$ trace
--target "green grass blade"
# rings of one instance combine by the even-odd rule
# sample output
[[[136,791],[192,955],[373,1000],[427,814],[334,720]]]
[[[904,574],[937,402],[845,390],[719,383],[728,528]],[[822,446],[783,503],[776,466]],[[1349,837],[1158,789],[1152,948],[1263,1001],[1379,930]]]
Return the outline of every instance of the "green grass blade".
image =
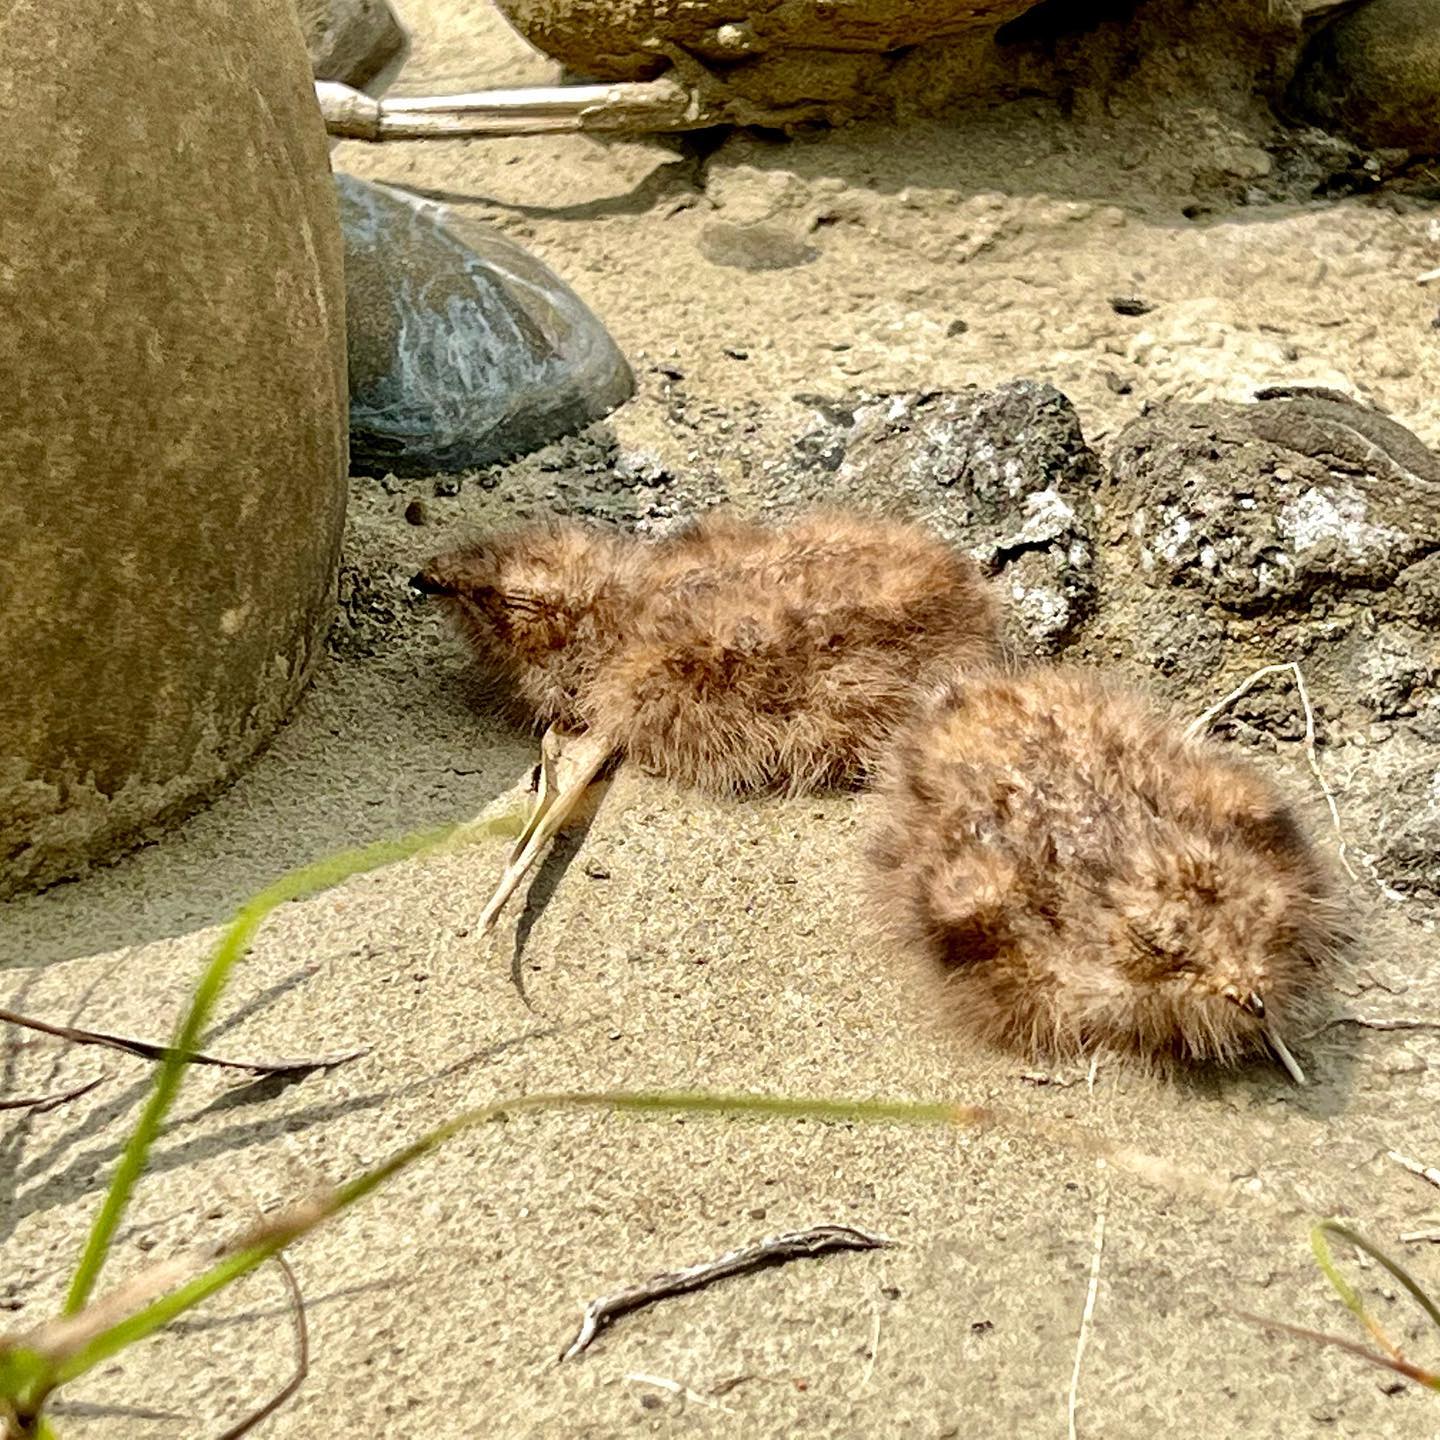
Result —
[[[256,1239],[244,1240],[201,1274],[67,1351],[45,1356],[52,1388],[74,1379],[151,1334],[266,1261],[312,1229],[360,1199],[461,1132],[512,1115],[542,1111],[596,1108],[643,1114],[709,1113],[859,1123],[975,1125],[987,1123],[991,1113],[980,1107],[932,1102],[853,1101],[679,1092],[553,1092],[505,1100],[464,1113],[425,1134],[378,1165],[323,1198],[291,1208],[262,1227]]]
[[[343,852],[290,873],[245,902],[220,938],[172,1043],[172,1053],[160,1064],[147,1102],[122,1155],[108,1191],[93,1224],[67,1294],[63,1313],[75,1314],[84,1307],[92,1295],[116,1231],[147,1162],[149,1153],[179,1090],[189,1053],[196,1050],[234,965],[244,956],[264,919],[280,904],[321,891],[353,876],[433,849],[461,831],[474,832],[475,826],[453,826]]]
[[[1329,1234],[1340,1238],[1369,1256],[1385,1268],[1406,1290],[1436,1326],[1440,1328],[1440,1307],[1403,1266],[1373,1244],[1341,1222],[1326,1219],[1312,1229],[1312,1246],[1322,1269],[1347,1306],[1369,1327],[1371,1322],[1360,1298],[1338,1272],[1322,1235]]]

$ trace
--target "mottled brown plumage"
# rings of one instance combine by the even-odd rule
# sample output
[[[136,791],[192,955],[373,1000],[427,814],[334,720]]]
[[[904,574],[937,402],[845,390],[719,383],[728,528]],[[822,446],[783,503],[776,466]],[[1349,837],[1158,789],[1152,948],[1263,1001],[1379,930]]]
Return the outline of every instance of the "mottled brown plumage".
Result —
[[[1149,705],[1078,670],[1038,669],[1023,675],[956,676],[898,734],[878,789],[878,823],[871,850],[876,895],[896,937],[930,956],[943,978],[946,1007],[966,1032],[1034,1058],[1073,1058],[1102,1049],[1162,1061],[1234,1062],[1271,1044],[1297,1079],[1303,1078],[1283,1042],[1322,992],[1328,967],[1341,947],[1340,922],[1323,866],[1275,788],[1257,770],[1184,733]]]
[[[554,733],[584,733],[588,749],[579,773],[588,779],[612,752],[647,770],[718,795],[774,788],[792,793],[860,781],[873,770],[889,736],[919,695],[953,667],[987,663],[998,658],[998,611],[974,563],[915,525],[824,511],[776,528],[710,516],[673,538],[648,543],[568,523],[526,528],[438,557],[414,581],[419,588],[446,601],[483,666],[514,710]]]

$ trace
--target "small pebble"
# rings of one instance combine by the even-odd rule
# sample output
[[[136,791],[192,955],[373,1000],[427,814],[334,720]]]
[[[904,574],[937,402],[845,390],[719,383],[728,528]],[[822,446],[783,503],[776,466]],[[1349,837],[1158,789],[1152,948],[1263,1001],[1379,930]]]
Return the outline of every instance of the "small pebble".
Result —
[[[404,513],[405,522],[413,526],[423,526],[428,523],[428,514],[423,501],[419,499],[412,499],[406,507]]]
[[[1152,312],[1156,307],[1139,297],[1133,296],[1119,296],[1111,298],[1109,302],[1114,313],[1124,316],[1142,316]]]

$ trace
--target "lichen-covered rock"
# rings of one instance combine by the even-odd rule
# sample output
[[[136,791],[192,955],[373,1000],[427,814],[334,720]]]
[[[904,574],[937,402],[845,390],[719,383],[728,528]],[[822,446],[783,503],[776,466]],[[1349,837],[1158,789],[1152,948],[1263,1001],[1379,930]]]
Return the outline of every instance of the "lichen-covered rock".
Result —
[[[633,377],[625,358],[591,310],[552,271],[499,233],[438,207],[344,175],[336,177],[344,237],[350,386],[351,469],[362,474],[418,475],[478,468],[529,453],[604,416],[633,393]]]
[[[1440,152],[1440,7],[1432,0],[1370,0],[1346,12],[1312,39],[1293,85],[1293,97],[1299,107],[1320,123],[1341,128],[1366,144],[1428,154]]]
[[[56,880],[117,849],[156,820],[191,808],[272,735],[303,689],[330,616],[345,503],[345,343],[340,240],[325,137],[303,42],[291,7],[268,0],[154,0],[116,15],[100,7],[29,4],[7,15],[0,89],[0,375],[0,890]]]
[[[1152,409],[1121,432],[1113,451],[1107,508],[1124,519],[1124,545],[1152,586],[1183,586],[1236,613],[1309,605],[1310,600],[1354,590],[1381,590],[1440,545],[1440,462],[1408,431],[1379,412],[1330,392],[1269,392],[1255,405],[1178,405]]]
[[[1095,596],[1092,493],[1097,482],[1097,460],[1084,438],[1078,417],[1066,397],[1049,385],[1017,380],[993,390],[888,396],[862,404],[855,412],[834,479],[836,496],[888,494],[906,498],[931,525],[970,552],[998,580],[1009,606],[1036,652],[1049,654],[1060,648],[1089,613]]]

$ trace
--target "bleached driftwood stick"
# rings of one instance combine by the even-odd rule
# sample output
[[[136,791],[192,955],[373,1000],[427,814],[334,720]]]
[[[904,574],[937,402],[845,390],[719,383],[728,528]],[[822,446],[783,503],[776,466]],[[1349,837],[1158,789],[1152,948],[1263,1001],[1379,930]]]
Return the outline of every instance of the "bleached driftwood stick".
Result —
[[[436,96],[374,98],[339,82],[315,81],[315,91],[330,135],[368,141],[517,136],[580,131],[642,134],[696,129],[723,122],[724,116],[703,104],[695,93],[668,77],[651,81],[482,91]]]

